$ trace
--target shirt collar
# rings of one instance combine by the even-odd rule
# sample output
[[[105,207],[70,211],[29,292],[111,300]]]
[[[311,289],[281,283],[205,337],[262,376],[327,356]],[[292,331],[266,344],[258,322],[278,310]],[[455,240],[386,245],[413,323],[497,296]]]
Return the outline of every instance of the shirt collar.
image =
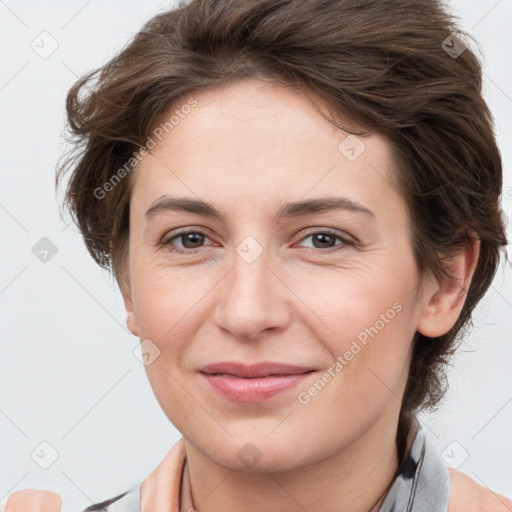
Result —
[[[398,468],[379,507],[377,512],[448,512],[448,507],[451,483],[448,469],[426,438],[424,428],[416,417],[411,412],[403,412],[400,416],[397,435],[397,446],[402,455]]]

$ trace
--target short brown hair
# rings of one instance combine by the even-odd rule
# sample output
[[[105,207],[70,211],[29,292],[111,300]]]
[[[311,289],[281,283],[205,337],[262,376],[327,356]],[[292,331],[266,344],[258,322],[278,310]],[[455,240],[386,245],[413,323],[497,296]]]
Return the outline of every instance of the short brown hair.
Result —
[[[94,191],[113,179],[115,173],[142,148],[167,111],[193,91],[200,91],[235,80],[256,77],[269,79],[312,97],[322,97],[334,111],[349,117],[365,129],[383,135],[390,142],[396,164],[397,184],[410,213],[413,252],[421,275],[432,275],[439,279],[449,276],[448,263],[455,253],[472,241],[470,230],[480,238],[480,256],[463,308],[455,325],[444,335],[433,339],[416,332],[412,361],[402,407],[409,410],[435,408],[446,390],[445,366],[471,319],[472,311],[490,286],[500,260],[500,247],[507,244],[501,208],[502,164],[493,129],[493,119],[482,96],[482,71],[479,61],[466,42],[474,38],[458,28],[455,18],[436,0],[195,0],[181,3],[174,9],[154,16],[110,62],[80,78],[68,92],[66,108],[73,149],[57,170],[56,187],[67,169],[71,171],[64,201],[81,231],[88,250],[98,264],[111,269],[122,289],[128,251],[130,178],[119,180],[109,193],[99,199]]]

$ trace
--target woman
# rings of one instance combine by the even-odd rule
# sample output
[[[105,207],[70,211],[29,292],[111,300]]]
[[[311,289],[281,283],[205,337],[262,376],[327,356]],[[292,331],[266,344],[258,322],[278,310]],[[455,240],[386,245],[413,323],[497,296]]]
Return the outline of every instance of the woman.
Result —
[[[96,263],[113,270],[124,300],[130,332],[139,337],[148,379],[164,412],[183,437],[141,485],[85,510],[137,511],[407,511],[512,510],[512,502],[446,466],[426,439],[415,413],[438,404],[444,393],[443,369],[475,307],[492,282],[506,238],[500,206],[502,163],[493,133],[492,118],[481,95],[481,66],[441,4],[433,1],[194,0],[150,20],[129,45],[107,65],[77,82],[67,97],[68,119],[77,149],[58,171],[57,182],[70,170],[66,201]],[[8,512],[31,499],[43,510],[58,510],[61,504],[55,494],[13,494]]]

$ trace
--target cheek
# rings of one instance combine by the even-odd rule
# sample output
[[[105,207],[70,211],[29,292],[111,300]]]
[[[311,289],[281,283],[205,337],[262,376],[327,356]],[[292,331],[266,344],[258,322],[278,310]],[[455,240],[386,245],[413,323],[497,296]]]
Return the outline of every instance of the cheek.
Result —
[[[150,339],[162,349],[174,348],[179,347],[179,340],[184,339],[183,333],[190,330],[200,321],[199,316],[201,306],[214,282],[209,272],[205,270],[202,275],[196,270],[193,274],[189,269],[171,268],[161,265],[152,267],[152,261],[146,261],[134,266],[133,281],[134,281],[133,292],[135,313],[140,335]]]
[[[414,332],[415,302],[408,283],[414,282],[414,277],[406,278],[403,271],[403,279],[396,276],[374,274],[371,280],[368,275],[360,274],[358,278],[341,275],[336,279],[332,279],[328,288],[318,288],[318,280],[304,292],[308,298],[308,306],[321,319],[310,323],[315,329],[314,337],[322,342],[332,358],[332,365],[328,368],[330,376],[324,375],[334,393],[333,398],[338,401],[356,401],[361,404],[385,400],[392,392],[397,394],[407,375],[409,353]],[[390,284],[394,278],[395,285]]]
[[[153,359],[149,364],[145,363],[145,369],[151,388],[160,406],[171,422],[178,429],[185,428],[190,421],[191,408],[186,406],[191,401],[186,389],[190,387],[184,380],[181,369],[183,355],[192,332],[197,329],[200,298],[204,295],[189,278],[180,278],[179,273],[160,269],[152,270],[150,264],[137,268],[132,290],[139,334],[142,344],[142,352],[149,351]]]
[[[406,308],[395,302],[391,307],[382,311],[387,322],[374,313],[380,313],[380,308],[363,311],[339,314],[335,328],[338,336],[323,340],[332,357],[332,364],[318,375],[317,380],[313,381],[310,386],[299,389],[297,397],[303,416],[304,426],[315,418],[331,418],[324,424],[324,432],[327,439],[340,438],[339,425],[343,424],[347,436],[362,430],[364,425],[370,425],[387,404],[399,403],[407,381],[410,343],[410,331]]]

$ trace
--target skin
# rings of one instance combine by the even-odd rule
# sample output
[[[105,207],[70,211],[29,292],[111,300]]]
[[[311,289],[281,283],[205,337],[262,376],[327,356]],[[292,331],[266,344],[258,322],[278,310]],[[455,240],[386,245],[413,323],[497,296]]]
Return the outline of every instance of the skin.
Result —
[[[197,512],[222,511],[369,511],[381,498],[397,467],[396,436],[398,414],[410,360],[411,339],[416,331],[432,337],[445,333],[455,323],[464,303],[459,286],[468,289],[480,249],[477,240],[458,256],[450,270],[457,276],[457,283],[441,283],[425,278],[422,289],[409,241],[410,227],[404,200],[390,184],[394,169],[387,141],[376,135],[363,139],[367,149],[352,163],[337,150],[347,134],[327,123],[302,97],[285,89],[249,79],[197,94],[198,104],[135,170],[130,207],[130,242],[126,284],[122,288],[129,331],[157,347],[161,354],[146,367],[149,381],[164,412],[183,435],[194,503]],[[195,371],[200,365],[228,359],[249,362],[272,360],[315,367],[318,371],[297,389],[263,403],[236,404],[214,394]],[[481,486],[462,472],[450,469],[452,487],[448,512],[512,511],[511,501]],[[403,308],[308,404],[300,404],[296,395],[326,372],[364,328],[372,325],[397,301]],[[276,221],[274,214],[285,201],[344,195],[374,211],[374,220],[350,211],[332,211]],[[177,211],[166,211],[145,221],[145,211],[164,193],[210,201],[226,216],[225,222]],[[62,499],[53,492],[30,489],[11,493],[6,512],[60,512]],[[329,253],[325,246],[343,246],[340,239],[324,244],[310,233],[334,228],[341,236],[358,240],[358,245]],[[176,254],[158,242],[169,240],[182,227],[206,234],[204,239],[175,238],[171,243],[194,254]],[[235,250],[250,235],[262,246],[262,254],[249,264]],[[236,454],[249,441],[257,447],[262,457],[248,469]]]
[[[233,83],[195,95],[198,104],[136,168],[130,205],[129,284],[123,291],[129,330],[142,340],[149,339],[161,353],[146,369],[151,386],[164,412],[184,437],[194,505],[199,512],[242,510],[251,511],[342,510],[368,511],[379,501],[397,467],[396,428],[411,355],[411,341],[416,330],[431,337],[443,334],[455,323],[463,304],[457,285],[443,288],[433,280],[426,280],[422,287],[410,244],[410,224],[404,200],[391,184],[394,166],[387,140],[375,134],[363,140],[367,149],[354,161],[349,161],[337,148],[348,134],[330,125],[302,96],[276,85],[253,79]],[[298,388],[265,402],[245,404],[231,402],[213,393],[197,372],[201,365],[228,359],[247,362],[270,360],[313,366],[317,370]],[[307,406],[298,402],[296,394],[314,384],[360,333],[398,302],[402,309]],[[344,210],[317,213],[276,221],[276,212],[285,202],[342,195],[363,204],[374,216]],[[169,209],[145,220],[146,210],[165,193],[212,202],[225,216],[225,222],[191,213]],[[453,265],[460,284],[467,289],[480,251],[476,243]],[[250,235],[262,247],[262,255],[249,264],[235,250]],[[254,444],[262,457],[249,470],[236,454],[247,443]],[[328,227],[357,244],[349,245],[334,237],[323,244],[316,236]],[[205,235],[204,239],[177,238],[165,245],[182,227]],[[174,246],[189,253],[181,254],[169,251]]]

